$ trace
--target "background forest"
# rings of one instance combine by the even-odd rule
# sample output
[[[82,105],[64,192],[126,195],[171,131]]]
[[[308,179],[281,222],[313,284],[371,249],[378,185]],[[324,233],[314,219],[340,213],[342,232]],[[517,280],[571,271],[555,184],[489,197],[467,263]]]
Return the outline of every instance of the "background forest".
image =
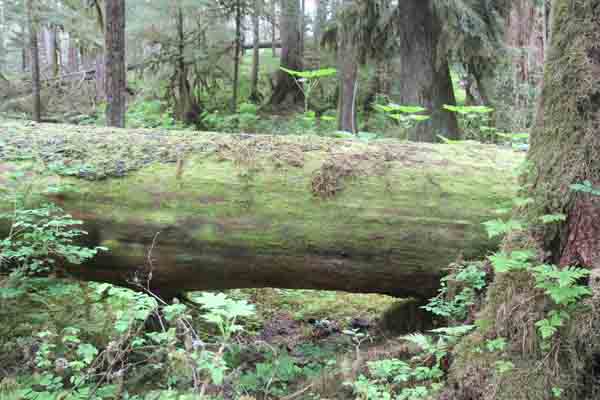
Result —
[[[600,0],[0,0],[0,381],[0,400],[203,399],[517,400],[596,399],[600,397],[600,273],[598,269],[600,227],[600,148],[597,137],[600,112]]]

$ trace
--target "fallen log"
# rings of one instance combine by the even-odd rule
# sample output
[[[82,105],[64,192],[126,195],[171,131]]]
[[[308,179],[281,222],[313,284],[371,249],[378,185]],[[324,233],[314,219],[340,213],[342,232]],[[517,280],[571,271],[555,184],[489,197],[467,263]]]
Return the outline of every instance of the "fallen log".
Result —
[[[432,296],[447,265],[461,255],[467,258],[482,256],[497,244],[488,239],[480,223],[494,217],[494,210],[513,196],[513,168],[523,157],[507,149],[469,142],[458,145],[419,144],[385,140],[366,143],[356,140],[303,137],[113,129],[0,121],[0,189],[9,185],[7,174],[31,156],[46,168],[47,176],[35,178],[37,188],[68,183],[78,190],[66,189],[50,198],[85,223],[87,245],[107,246],[110,250],[84,266],[68,268],[77,278],[130,285],[136,274],[152,269],[151,287],[167,296],[187,290],[263,287],[322,289],[421,297]]]

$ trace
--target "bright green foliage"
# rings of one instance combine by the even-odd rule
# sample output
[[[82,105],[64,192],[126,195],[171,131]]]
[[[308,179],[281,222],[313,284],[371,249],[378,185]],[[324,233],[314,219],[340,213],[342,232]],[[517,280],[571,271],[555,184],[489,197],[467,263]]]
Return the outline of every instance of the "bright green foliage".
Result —
[[[494,109],[486,106],[470,106],[448,105],[444,105],[443,109],[457,114],[460,126],[464,134],[464,139],[470,139],[485,142],[494,142],[496,132],[496,128],[492,127],[490,119]]]
[[[166,107],[158,100],[142,100],[129,105],[126,114],[126,121],[127,127],[134,128],[152,128],[175,129],[181,129],[183,125],[175,120],[172,109]]]
[[[566,215],[562,214],[552,214],[550,215],[544,215],[540,217],[539,216],[540,221],[544,224],[549,224],[558,222],[562,222],[566,221],[567,217]]]
[[[237,323],[239,318],[252,316],[255,311],[254,306],[249,304],[245,301],[241,300],[234,300],[229,298],[223,293],[204,293],[192,297],[193,301],[199,303],[208,311],[203,317],[207,321],[217,325],[222,338],[225,342],[229,341],[234,333],[240,331],[243,327]]]
[[[311,96],[320,83],[320,79],[334,76],[337,74],[337,70],[333,68],[328,68],[315,70],[297,71],[281,67],[280,69],[296,78],[295,81],[304,94],[305,109],[305,113],[309,112],[310,98]]]
[[[496,361],[494,365],[495,365],[497,371],[500,375],[505,374],[513,370],[515,366],[514,365],[511,361],[499,360],[497,361]]]
[[[507,342],[505,338],[499,337],[501,338],[491,339],[487,340],[485,344],[486,349],[490,352],[502,351],[506,348],[507,344]]]
[[[552,338],[558,331],[559,328],[563,326],[565,321],[569,319],[569,315],[566,311],[560,310],[553,310],[549,313],[548,317],[539,321],[535,324],[538,329],[540,336],[545,340]]]
[[[471,263],[464,266],[460,266],[454,274],[442,278],[438,295],[430,300],[423,308],[435,315],[452,320],[462,320],[466,318],[470,307],[475,303],[477,293],[485,288],[486,282],[486,274],[481,265],[477,263]],[[451,298],[448,298],[448,282],[452,280],[458,282],[462,288],[460,292]]]
[[[581,279],[587,277],[591,272],[586,269],[568,266],[569,267],[560,268],[554,265],[544,265],[533,268],[534,275],[536,280],[536,287],[543,289],[545,293],[558,305],[568,306],[577,302],[583,297],[591,294],[590,289],[586,286],[577,284]]]
[[[428,110],[420,106],[402,105],[392,103],[386,104],[380,104],[376,103],[372,106],[376,111],[398,122],[403,129],[408,129],[413,127],[420,122],[422,122],[430,119],[430,116],[422,114]]]
[[[521,221],[512,219],[505,221],[501,219],[494,219],[496,220],[487,221],[483,223],[484,226],[488,234],[489,238],[493,238],[504,235],[510,232],[526,229],[525,223]]]
[[[505,273],[520,270],[525,270],[531,267],[531,259],[535,256],[535,252],[531,250],[517,250],[509,253],[499,252],[488,257],[492,264],[496,273]]]
[[[87,248],[79,246],[74,243],[75,239],[87,233],[74,227],[82,224],[82,221],[76,220],[53,204],[47,204],[40,208],[27,210],[17,209],[12,213],[0,215],[0,219],[8,219],[13,221],[11,230],[8,237],[0,241],[0,268],[4,267],[16,270],[25,275],[34,275],[42,273],[47,273],[62,266],[62,263],[80,264],[96,255],[99,250],[108,250],[100,247],[92,248]]]
[[[600,196],[600,189],[595,188],[590,181],[586,180],[581,183],[575,184],[570,185],[571,190],[578,192],[587,193],[591,194],[595,196]]]

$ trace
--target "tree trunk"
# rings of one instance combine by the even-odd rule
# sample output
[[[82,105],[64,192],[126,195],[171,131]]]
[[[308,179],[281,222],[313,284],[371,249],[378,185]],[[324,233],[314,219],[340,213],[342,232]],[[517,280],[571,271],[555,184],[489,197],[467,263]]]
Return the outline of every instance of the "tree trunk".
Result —
[[[126,98],[126,83],[127,75],[125,56],[125,0],[106,0],[105,23],[105,52],[106,94],[107,98],[106,119],[108,126],[121,127],[125,126]]]
[[[276,41],[276,31],[277,9],[276,4],[277,6],[277,0],[270,0],[271,2],[271,35],[272,55],[273,57],[277,57],[277,49],[275,45]]]
[[[347,17],[353,12],[353,8],[357,6],[353,0],[343,0],[342,5],[341,16],[338,23],[338,48],[337,52],[338,62],[339,84],[338,107],[338,128],[340,131],[349,132],[356,134],[358,132],[356,112],[356,100],[358,92],[358,74],[359,52],[353,32],[355,28],[349,25]]]
[[[312,137],[230,136],[219,134],[163,135],[156,131],[137,131],[47,125],[28,126],[0,121],[0,131],[12,132],[2,139],[7,146],[24,154],[43,152],[57,165],[69,163],[70,169],[85,165],[80,175],[88,180],[60,177],[61,188],[73,183],[78,190],[68,190],[52,198],[68,212],[85,222],[88,245],[104,245],[111,250],[73,272],[85,279],[125,284],[146,263],[153,241],[153,287],[165,295],[188,290],[259,287],[304,288],[386,293],[399,296],[431,297],[447,264],[463,253],[465,257],[482,256],[497,243],[489,240],[480,223],[493,217],[495,208],[511,198],[514,182],[513,169],[523,158],[507,149],[475,144],[467,146],[404,144],[392,141],[376,144]],[[0,159],[0,188],[10,182],[4,178],[17,164]],[[35,181],[40,187],[57,182],[55,177],[46,175]],[[78,148],[76,156],[64,148]],[[0,204],[0,209],[9,209],[11,204]]]
[[[75,72],[79,70],[79,56],[78,58],[79,51],[78,47],[73,36],[70,33],[68,41],[69,45],[68,48],[68,61],[67,61],[69,72]]]
[[[300,0],[300,17],[299,21],[300,43],[300,58],[304,60],[305,50],[305,45],[306,23],[306,5],[305,0]]]
[[[577,264],[600,269],[600,197],[575,193],[570,190],[570,185],[588,180],[597,188],[600,184],[600,138],[597,133],[600,120],[600,54],[597,47],[600,40],[600,31],[597,24],[600,19],[600,0],[589,0],[572,5],[564,0],[556,0],[554,5],[553,40],[546,65],[541,110],[542,119],[532,135],[529,159],[536,165],[536,175],[533,193],[548,213],[563,212],[569,216],[567,223],[558,231],[551,231],[546,243],[552,247],[553,261],[565,265]],[[574,56],[563,57],[567,53]]]
[[[317,14],[314,23],[314,27],[313,31],[314,37],[314,43],[315,49],[319,55],[321,46],[320,46],[322,34],[323,29],[326,22],[327,0],[316,0],[316,8]]]
[[[241,0],[236,0],[235,11],[236,37],[235,35],[234,62],[233,87],[233,91],[231,103],[231,112],[236,114],[237,110],[238,97],[239,83],[239,76],[241,48],[242,37],[241,36],[242,13],[241,6]]]
[[[456,115],[442,109],[445,104],[455,105],[455,99],[446,54],[438,52],[438,43],[443,40],[442,23],[434,11],[430,0],[402,0],[399,5],[399,25],[401,29],[400,70],[396,80],[399,88],[396,101],[405,105],[419,105],[428,109],[431,118],[427,121],[421,122],[414,128],[410,130],[409,137],[412,141],[434,142],[438,141],[437,135],[441,135],[447,138],[456,139],[460,137]]]
[[[251,76],[251,81],[250,100],[256,103],[261,102],[261,96],[258,89],[260,60],[260,15],[262,11],[262,0],[254,0],[254,7],[252,19],[253,29],[253,56]]]
[[[59,74],[59,62],[57,40],[57,29],[55,25],[50,25],[44,29],[45,48],[46,54],[46,60],[48,68],[52,77],[57,77]]]
[[[27,15],[29,30],[29,48],[31,63],[32,83],[33,93],[32,97],[33,105],[32,109],[33,113],[32,117],[34,121],[39,122],[41,121],[41,90],[40,77],[39,56],[38,43],[37,22],[35,17],[33,0],[27,0],[26,4],[27,10]]]
[[[527,174],[523,178],[534,201],[526,210],[527,221],[536,221],[540,216],[560,213],[567,216],[566,221],[558,224],[535,224],[529,232],[508,238],[505,248],[538,248],[538,261],[563,267],[576,266],[591,269],[589,284],[592,296],[581,300],[565,311],[534,288],[534,278],[518,273],[498,274],[486,297],[487,303],[477,316],[491,323],[485,330],[485,337],[502,337],[509,342],[511,362],[527,374],[509,373],[497,380],[488,372],[495,368],[496,357],[478,356],[472,351],[457,352],[455,364],[451,369],[448,390],[442,397],[456,400],[487,399],[510,399],[519,400],[560,398],[578,400],[595,400],[600,398],[598,367],[600,338],[597,334],[600,318],[597,309],[600,299],[600,196],[572,190],[571,185],[589,181],[597,191],[600,186],[600,137],[597,130],[600,125],[600,28],[600,0],[553,0],[552,40],[546,58],[543,88],[538,110],[536,126],[531,137]],[[569,316],[548,342],[548,350],[541,346],[536,322],[559,310]],[[459,347],[464,350],[475,347],[484,337],[479,329]],[[558,396],[552,394],[553,386],[563,392]],[[494,388],[494,396],[489,396],[490,388]],[[585,279],[576,284],[586,284]]]
[[[6,34],[5,36],[6,24],[6,16],[5,7],[4,3],[0,2],[0,74],[6,69],[7,58],[5,40]]]
[[[280,31],[282,47],[280,65],[288,69],[298,71],[302,70],[302,61],[300,53],[300,37],[299,26],[300,8],[298,0],[281,0],[281,14]],[[295,81],[288,73],[280,70],[277,74],[277,78],[270,103],[273,105],[280,105],[286,103],[294,103],[302,101],[303,97],[302,93]]]

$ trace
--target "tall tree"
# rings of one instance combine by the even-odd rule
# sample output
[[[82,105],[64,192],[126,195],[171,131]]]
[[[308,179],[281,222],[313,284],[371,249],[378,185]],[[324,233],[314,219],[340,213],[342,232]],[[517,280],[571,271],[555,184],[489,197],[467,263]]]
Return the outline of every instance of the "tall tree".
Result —
[[[32,117],[34,121],[39,122],[41,121],[41,91],[40,74],[39,59],[38,38],[37,23],[35,15],[34,4],[32,3],[36,0],[26,0],[26,8],[29,33],[29,50],[31,63],[31,67],[33,95],[32,97],[33,105],[32,109],[33,113]]]
[[[119,127],[124,127],[125,122],[126,102],[126,73],[125,46],[125,0],[106,0],[105,19],[105,49],[106,93],[107,97],[106,120],[108,126]]]
[[[280,25],[281,47],[281,53],[280,66],[292,70],[302,70],[302,60],[300,52],[300,34],[299,29],[300,5],[298,0],[281,0],[281,14]],[[302,100],[302,93],[295,81],[291,76],[283,71],[278,71],[270,103],[274,105],[279,105],[285,103],[297,102]]]
[[[493,399],[512,399],[516,400],[560,398],[578,400],[597,400],[600,392],[597,382],[599,338],[595,332],[600,323],[600,314],[596,312],[600,298],[600,197],[593,194],[600,186],[600,95],[600,28],[600,0],[553,0],[552,37],[546,59],[542,94],[535,128],[532,132],[527,172],[523,179],[527,196],[535,200],[524,210],[519,210],[517,218],[531,222],[532,228],[508,239],[502,249],[538,249],[538,262],[562,267],[579,266],[592,270],[588,283],[594,297],[574,304],[567,312],[569,319],[561,322],[561,328],[547,341],[551,350],[538,345],[536,322],[548,316],[557,305],[542,295],[532,276],[528,280],[522,272],[497,274],[493,286],[488,290],[487,303],[479,314],[483,318],[499,318],[485,334],[504,337],[512,348],[523,350],[511,352],[511,360],[516,365],[536,365],[525,381],[520,378],[495,383]],[[494,368],[493,361],[489,364],[470,352],[460,352],[450,374],[451,380],[442,398],[461,400],[489,398],[484,392],[493,379],[488,371]],[[567,220],[554,224],[536,223],[542,215],[565,215]],[[572,186],[587,181],[589,185],[586,191],[574,191]],[[549,389],[555,385],[563,393],[554,397]],[[467,338],[468,342],[460,346],[463,350],[475,342]],[[500,316],[498,310],[512,310]],[[569,274],[563,268],[561,278]],[[566,291],[576,289],[565,287]]]
[[[316,50],[319,51],[323,29],[326,22],[327,12],[327,6],[328,0],[316,0],[316,15],[314,23],[313,33],[314,37],[314,45]]]
[[[353,0],[343,0],[341,6],[341,16],[338,20],[338,44],[337,49],[339,80],[338,109],[338,129],[346,132],[357,133],[356,104],[358,89],[358,82],[359,48],[354,34],[355,30],[350,22],[356,17],[358,4]]]
[[[260,101],[260,94],[258,89],[260,58],[260,16],[262,12],[263,0],[254,0],[252,19],[253,31],[253,56],[251,76],[251,82],[250,99],[255,102]]]
[[[239,75],[241,56],[242,35],[241,31],[242,27],[242,7],[241,0],[236,0],[234,5],[235,27],[234,59],[233,93],[232,97],[231,108],[231,112],[234,113],[237,111],[237,107],[239,86]]]
[[[271,40],[272,56],[275,57],[277,56],[276,38],[277,24],[277,0],[270,0],[271,8]]]
[[[3,72],[6,66],[7,57],[6,52],[6,47],[5,43],[6,37],[5,30],[6,32],[6,13],[4,1],[0,1],[0,74]]]
[[[454,140],[459,137],[458,123],[455,114],[443,110],[444,104],[455,104],[455,100],[446,53],[440,51],[439,45],[443,40],[443,24],[432,4],[432,0],[404,0],[399,2],[398,17],[398,26],[400,30],[400,43],[399,72],[395,79],[399,88],[397,101],[401,104],[419,105],[428,109],[431,115],[429,120],[421,123],[415,128],[410,131],[410,139],[415,141],[436,142],[438,134]]]

